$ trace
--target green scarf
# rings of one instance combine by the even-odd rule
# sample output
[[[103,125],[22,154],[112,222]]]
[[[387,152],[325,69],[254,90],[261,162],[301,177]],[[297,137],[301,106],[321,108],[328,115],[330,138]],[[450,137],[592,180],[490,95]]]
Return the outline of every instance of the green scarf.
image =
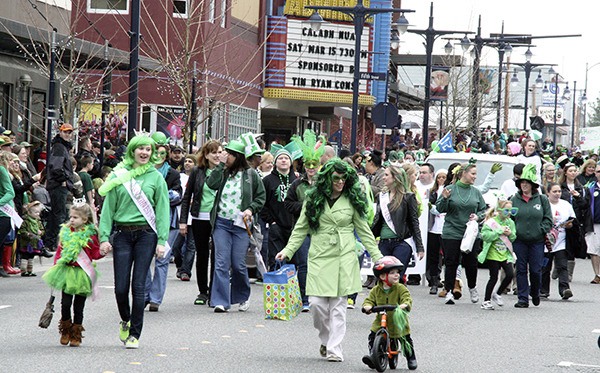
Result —
[[[76,261],[78,256],[82,249],[88,245],[93,235],[97,234],[97,228],[92,224],[87,224],[81,229],[75,231],[71,231],[71,227],[67,224],[63,224],[59,233],[59,237],[61,246],[61,258],[57,261],[66,264]]]
[[[105,196],[113,189],[139,176],[144,174],[150,170],[154,168],[154,164],[148,163],[142,166],[137,167],[129,169],[123,165],[123,162],[120,162],[115,168],[105,183],[99,188],[98,192],[101,196]],[[125,169],[128,171],[119,177],[114,171],[117,171],[121,169]]]

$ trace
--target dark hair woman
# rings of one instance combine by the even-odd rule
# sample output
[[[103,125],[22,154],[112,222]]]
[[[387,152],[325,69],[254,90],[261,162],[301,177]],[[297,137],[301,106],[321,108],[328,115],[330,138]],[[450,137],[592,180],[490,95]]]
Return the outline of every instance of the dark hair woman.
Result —
[[[210,292],[210,303],[214,308],[214,312],[227,312],[232,304],[239,303],[239,311],[246,311],[249,307],[250,287],[246,264],[246,254],[249,244],[249,237],[245,228],[244,221],[248,221],[248,225],[252,224],[253,216],[259,213],[265,202],[265,192],[262,180],[256,171],[248,166],[245,155],[244,144],[238,140],[232,140],[225,147],[225,151],[220,154],[220,164],[214,168],[206,183],[209,188],[216,190],[216,194],[210,216],[210,220],[215,248],[215,265]]]
[[[192,169],[185,191],[182,202],[179,228],[182,235],[188,234],[188,220],[191,215],[191,229],[197,253],[196,270],[196,277],[199,293],[193,304],[200,305],[208,304],[210,285],[209,278],[212,278],[212,271],[209,277],[209,256],[211,260],[210,268],[214,268],[214,250],[211,256],[209,244],[212,230],[210,219],[217,191],[206,186],[206,180],[220,163],[220,157],[222,150],[221,144],[215,140],[210,140],[204,144],[198,155],[197,162],[198,166]]]

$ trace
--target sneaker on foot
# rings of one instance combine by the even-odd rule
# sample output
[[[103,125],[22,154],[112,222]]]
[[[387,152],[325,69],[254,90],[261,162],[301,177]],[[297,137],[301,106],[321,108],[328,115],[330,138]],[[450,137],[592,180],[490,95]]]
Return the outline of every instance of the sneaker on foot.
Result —
[[[563,300],[566,300],[572,297],[573,295],[572,291],[569,289],[565,289],[567,290],[564,290],[562,297]]]
[[[434,295],[436,295],[438,291],[438,287],[435,285],[430,287],[429,294]]]
[[[496,293],[493,293],[492,296],[492,300],[499,306],[503,306],[504,304],[504,303],[501,296]]]
[[[125,343],[125,347],[128,349],[135,349],[139,348],[139,340],[136,338],[132,336],[129,336],[126,341]]]
[[[355,303],[353,299],[349,298],[347,300],[347,309],[355,309]]]
[[[248,310],[249,308],[249,301],[245,301],[239,304],[239,310],[240,312],[244,312]]]
[[[589,283],[594,284],[600,284],[600,276],[596,275],[592,281]]]
[[[455,304],[454,300],[454,296],[452,292],[448,292],[445,298],[445,304],[451,305]]]
[[[372,360],[370,356],[371,355],[364,355],[362,359],[362,362],[367,365],[370,369],[376,369],[375,365]]]
[[[182,273],[180,277],[181,282],[182,281],[186,281],[184,282],[190,281],[190,276],[186,273]]]
[[[485,301],[481,304],[481,308],[485,310],[494,310],[494,306],[492,305],[491,301]]]
[[[515,303],[514,306],[516,308],[527,308],[529,307],[529,303],[518,301],[520,302]]]
[[[472,288],[474,289],[469,289],[470,293],[470,298],[472,303],[476,303],[479,302],[479,297],[478,292],[476,288]]]
[[[214,307],[214,312],[217,313],[223,313],[227,312],[227,311],[224,306],[220,305],[218,305]]]
[[[333,354],[329,354],[327,357],[327,360],[330,362],[342,362],[343,360],[342,358],[338,356]]]
[[[151,302],[149,304],[149,312],[158,312],[159,310],[159,304]]]
[[[540,292],[540,297],[543,298],[549,298],[550,294],[549,292]]]
[[[121,321],[119,327],[119,339],[124,343],[126,342],[129,336],[130,325],[130,321]]]
[[[303,304],[302,309],[301,313],[302,312],[305,313],[310,311],[310,305],[308,304]]]
[[[206,294],[200,293],[194,302],[195,305],[205,305],[208,301],[208,297]]]
[[[537,297],[532,297],[532,304],[535,306],[539,306],[540,304],[540,298],[539,296]]]

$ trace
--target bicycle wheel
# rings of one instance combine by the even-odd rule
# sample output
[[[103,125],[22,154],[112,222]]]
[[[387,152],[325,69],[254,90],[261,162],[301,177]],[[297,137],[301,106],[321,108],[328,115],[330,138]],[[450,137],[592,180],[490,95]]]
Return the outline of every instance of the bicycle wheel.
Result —
[[[393,354],[389,359],[389,365],[390,369],[396,369],[398,365],[398,361],[400,352],[399,344],[400,344],[399,340],[395,339],[391,338],[393,339],[390,339],[390,347],[392,351],[399,351],[399,353],[397,354]]]
[[[387,345],[387,336],[384,334],[380,334],[375,337],[373,345],[371,357],[377,371],[380,372],[384,372],[387,368],[388,364]]]

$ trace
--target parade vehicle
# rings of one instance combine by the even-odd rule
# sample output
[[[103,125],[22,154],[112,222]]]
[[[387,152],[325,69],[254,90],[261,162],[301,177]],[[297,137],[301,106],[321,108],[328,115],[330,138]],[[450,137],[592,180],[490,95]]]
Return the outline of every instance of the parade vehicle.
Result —
[[[489,190],[483,196],[488,206],[495,206],[499,194],[499,190],[504,181],[508,180],[513,178],[513,168],[518,162],[516,158],[504,155],[473,153],[460,152],[462,153],[431,153],[425,162],[432,164],[436,171],[440,169],[447,169],[453,163],[467,163],[471,159],[476,160],[477,172],[477,178],[475,186],[479,186],[483,184],[494,163],[501,163],[502,169],[496,173]],[[447,171],[452,173],[452,170]]]

